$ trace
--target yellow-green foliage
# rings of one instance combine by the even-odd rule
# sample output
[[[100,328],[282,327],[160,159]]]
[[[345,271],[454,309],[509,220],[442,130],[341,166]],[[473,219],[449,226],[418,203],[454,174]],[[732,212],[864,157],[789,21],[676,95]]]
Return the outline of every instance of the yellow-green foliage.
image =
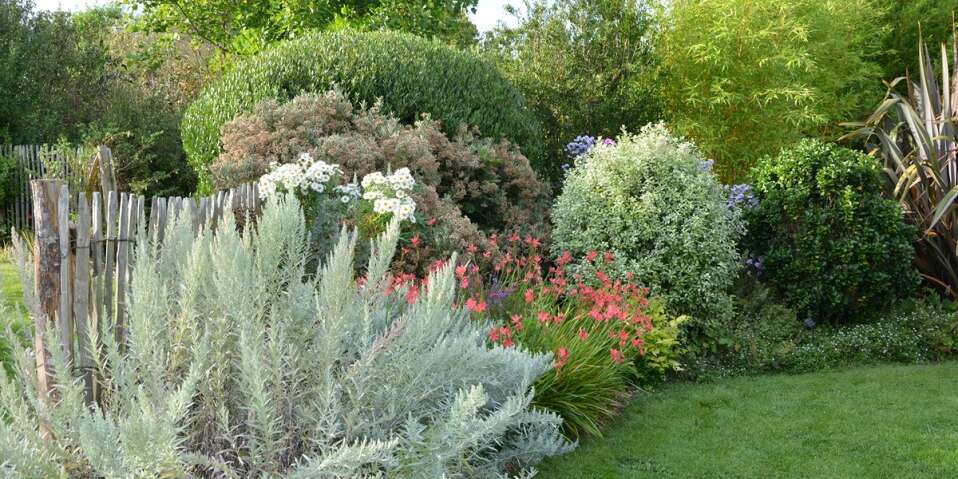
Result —
[[[839,122],[854,118],[880,98],[884,90],[880,82],[882,68],[877,61],[884,34],[881,4],[873,0],[676,0],[661,13],[662,30],[656,45],[664,76],[660,82],[662,95],[676,131],[693,140],[707,155],[716,159],[716,170],[724,180],[741,179],[758,157],[771,154],[807,135],[829,135]]]

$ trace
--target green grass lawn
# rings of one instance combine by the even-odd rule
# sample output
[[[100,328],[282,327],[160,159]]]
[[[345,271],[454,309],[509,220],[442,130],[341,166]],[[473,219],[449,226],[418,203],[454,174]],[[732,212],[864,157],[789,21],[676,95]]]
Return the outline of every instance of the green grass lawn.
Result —
[[[543,463],[540,476],[545,479],[638,478],[919,478],[958,477],[958,361],[935,365],[865,367],[841,371],[791,376],[740,377],[711,384],[676,384],[663,386],[659,391],[640,395],[606,431],[605,437],[585,440],[575,452]]]
[[[0,261],[0,304],[4,305],[13,306],[22,302],[22,293],[20,283],[15,269],[15,265],[9,262]]]
[[[6,255],[0,255],[0,330],[5,331],[8,325],[12,326],[14,331],[19,331],[27,324],[21,308],[22,302],[22,291],[15,265],[5,260]],[[5,339],[0,336],[0,375],[4,367],[9,367],[9,353]]]

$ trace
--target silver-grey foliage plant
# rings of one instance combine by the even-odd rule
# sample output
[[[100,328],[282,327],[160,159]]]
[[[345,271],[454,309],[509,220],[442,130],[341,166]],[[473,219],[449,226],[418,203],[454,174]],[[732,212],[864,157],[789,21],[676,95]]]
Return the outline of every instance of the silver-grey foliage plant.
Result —
[[[56,399],[39,399],[31,351],[15,351],[21,361],[12,381],[0,373],[0,477],[139,477],[442,478],[531,477],[536,461],[572,447],[557,432],[561,419],[553,413],[530,408],[532,382],[551,367],[551,357],[487,344],[484,326],[454,305],[453,260],[430,276],[427,289],[414,304],[406,303],[403,290],[390,292],[388,267],[397,242],[397,223],[373,244],[364,283],[353,278],[355,234],[345,233],[315,276],[304,271],[307,233],[297,202],[278,198],[265,207],[254,231],[237,232],[230,220],[218,227],[215,235],[204,232],[194,235],[189,221],[177,217],[163,240],[141,238],[131,276],[127,340],[121,348],[109,328],[82,344],[101,343],[93,352],[102,393],[94,405],[85,406],[82,386],[57,347],[51,348]],[[21,261],[30,261],[21,248]]]

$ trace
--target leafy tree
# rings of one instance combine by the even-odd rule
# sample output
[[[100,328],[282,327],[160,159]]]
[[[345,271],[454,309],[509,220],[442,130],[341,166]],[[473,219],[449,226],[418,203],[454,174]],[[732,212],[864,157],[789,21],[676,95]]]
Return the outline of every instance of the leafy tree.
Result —
[[[229,0],[122,0],[142,13],[140,24],[149,31],[189,33],[205,40],[223,52],[248,55],[255,53],[274,42],[299,36],[307,31],[317,29],[336,29],[348,26],[354,28],[402,30],[428,37],[435,37],[462,45],[474,43],[477,32],[466,16],[467,11],[474,9],[478,0],[263,0],[244,2]]]
[[[924,39],[930,46],[950,41],[952,37],[955,14],[958,10],[958,0],[893,0],[888,6],[886,23],[892,31],[886,36],[884,46],[886,52],[883,58],[884,72],[886,80],[901,76],[907,72],[917,73],[918,68],[916,51],[920,40]]]
[[[756,160],[806,136],[832,136],[839,122],[854,118],[882,97],[881,67],[878,61],[882,51],[884,8],[877,0],[676,0],[660,11],[662,31],[657,39],[656,52],[661,62],[662,79],[658,85],[673,125],[716,160],[716,171],[726,180],[741,179]]]
[[[94,117],[91,106],[98,103],[106,81],[105,68],[108,55],[101,42],[89,35],[90,31],[67,12],[34,12],[32,1],[24,0],[0,0],[0,99],[0,141],[11,143],[32,143],[55,142],[60,136],[75,137],[81,125]]]
[[[511,12],[520,22],[515,28],[501,26],[490,33],[484,41],[484,48],[497,57],[500,68],[524,92],[528,105],[537,115],[544,126],[547,144],[553,163],[548,173],[555,179],[561,175],[560,165],[568,161],[562,147],[572,139],[582,134],[615,136],[623,126],[635,129],[657,118],[661,108],[652,87],[653,59],[649,34],[654,18],[650,0],[535,0],[526,3],[525,14],[511,8]]]

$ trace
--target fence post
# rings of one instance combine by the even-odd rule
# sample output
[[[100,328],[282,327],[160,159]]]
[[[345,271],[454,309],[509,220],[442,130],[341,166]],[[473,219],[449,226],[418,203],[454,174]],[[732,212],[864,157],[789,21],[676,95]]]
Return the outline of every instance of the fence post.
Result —
[[[72,301],[71,258],[69,214],[70,214],[70,193],[67,184],[61,184],[59,193],[57,211],[58,219],[57,224],[59,239],[60,263],[60,294],[58,324],[58,333],[61,344],[61,348],[71,367],[75,366],[74,360],[73,307]]]
[[[60,287],[61,260],[58,221],[58,199],[61,183],[53,180],[31,180],[31,186],[34,209],[35,251],[35,271],[36,293],[40,308],[41,315],[34,319],[35,325],[34,344],[36,360],[38,388],[43,398],[48,398],[53,392],[51,381],[50,360],[49,351],[45,344],[47,328],[49,324],[54,324],[59,311],[61,294]]]

